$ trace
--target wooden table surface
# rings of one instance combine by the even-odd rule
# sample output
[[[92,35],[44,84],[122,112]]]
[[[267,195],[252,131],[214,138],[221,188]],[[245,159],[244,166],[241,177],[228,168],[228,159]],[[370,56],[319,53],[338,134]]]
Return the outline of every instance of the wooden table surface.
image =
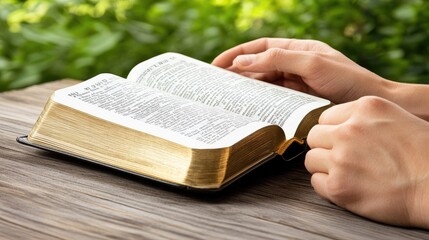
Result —
[[[275,161],[266,165],[219,193],[211,194],[192,193],[157,184],[150,181],[93,164],[79,161],[75,159],[18,144],[15,140],[16,136],[28,134],[48,98],[54,90],[74,84],[76,81],[65,80],[35,86],[22,90],[0,93],[0,239],[215,239],[399,239],[429,239],[429,231],[388,226],[362,218],[327,202],[316,195],[309,182],[310,176],[305,170],[302,159],[291,164],[279,161]]]

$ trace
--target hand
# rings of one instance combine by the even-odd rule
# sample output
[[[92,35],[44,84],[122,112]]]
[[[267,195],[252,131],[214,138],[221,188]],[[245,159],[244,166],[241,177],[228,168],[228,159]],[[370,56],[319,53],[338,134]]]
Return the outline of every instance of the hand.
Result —
[[[308,143],[311,149],[306,155],[305,166],[312,175],[311,182],[316,192],[330,201],[355,213],[374,220],[392,224],[429,228],[429,123],[411,114],[393,103],[378,97],[364,97],[356,101],[335,106],[327,110],[320,116],[319,124],[312,128],[308,136]]]
[[[212,63],[217,66],[231,70],[250,77],[266,81],[329,99],[336,103],[340,103],[355,100],[360,97],[366,95],[374,95],[383,96],[383,91],[388,91],[389,88],[394,88],[395,83],[384,79],[360,66],[339,52],[322,42],[313,40],[282,39],[270,38],[263,38],[257,40],[242,44],[224,52],[217,57]]]

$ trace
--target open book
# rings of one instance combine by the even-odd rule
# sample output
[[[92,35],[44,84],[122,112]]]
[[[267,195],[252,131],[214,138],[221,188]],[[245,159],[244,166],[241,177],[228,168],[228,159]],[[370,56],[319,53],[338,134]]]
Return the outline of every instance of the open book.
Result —
[[[219,189],[256,166],[265,160],[284,153],[290,144],[294,142],[302,143],[310,128],[316,123],[321,112],[331,105],[329,101],[282,87],[244,77],[240,75],[176,53],[166,53],[142,62],[133,68],[126,79],[110,74],[101,74],[76,85],[55,91],[47,103],[37,122],[28,136],[28,140],[31,144],[54,150],[165,182],[197,189]]]

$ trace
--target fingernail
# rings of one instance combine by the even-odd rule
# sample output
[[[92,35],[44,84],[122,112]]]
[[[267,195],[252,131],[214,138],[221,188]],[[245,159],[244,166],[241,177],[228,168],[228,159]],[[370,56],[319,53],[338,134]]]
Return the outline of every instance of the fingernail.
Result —
[[[234,61],[234,65],[238,64],[239,65],[243,66],[247,66],[252,64],[255,58],[255,55],[253,54],[249,54],[247,55],[241,55],[236,57]]]

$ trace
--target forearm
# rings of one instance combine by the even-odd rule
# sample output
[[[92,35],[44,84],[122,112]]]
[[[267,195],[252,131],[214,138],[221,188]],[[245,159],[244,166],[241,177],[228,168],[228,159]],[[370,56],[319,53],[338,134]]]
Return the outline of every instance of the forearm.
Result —
[[[384,97],[384,98],[396,103],[409,112],[425,120],[429,121],[429,85],[419,84],[412,84],[387,81],[383,91],[380,92],[379,96]]]

